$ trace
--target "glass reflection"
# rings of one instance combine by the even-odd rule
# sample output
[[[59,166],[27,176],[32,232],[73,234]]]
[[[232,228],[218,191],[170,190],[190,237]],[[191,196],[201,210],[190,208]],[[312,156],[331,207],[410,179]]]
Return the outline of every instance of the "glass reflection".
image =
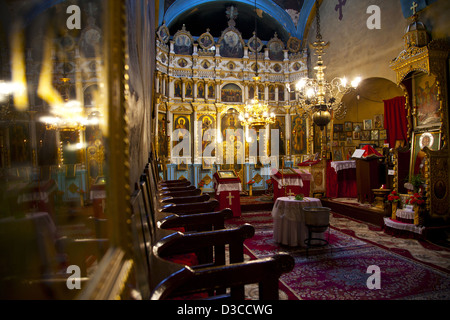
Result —
[[[0,1],[1,11],[8,19],[2,19],[0,45],[1,49],[0,101],[0,299],[73,299],[87,283],[109,245],[107,230],[108,215],[105,211],[107,171],[105,159],[107,128],[107,98],[105,83],[103,48],[104,1],[27,1],[25,6],[19,7],[16,2]]]

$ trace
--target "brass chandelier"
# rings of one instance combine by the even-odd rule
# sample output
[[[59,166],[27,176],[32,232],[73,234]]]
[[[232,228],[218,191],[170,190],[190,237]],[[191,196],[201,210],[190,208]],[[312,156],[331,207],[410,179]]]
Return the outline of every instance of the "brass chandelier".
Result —
[[[295,90],[297,94],[296,100],[298,104],[298,108],[297,112],[301,114],[306,113],[312,116],[313,122],[322,129],[330,122],[333,115],[338,118],[339,114],[343,118],[347,112],[346,107],[341,101],[341,97],[358,86],[361,80],[360,76],[354,79],[350,84],[346,78],[335,78],[330,82],[326,81],[324,71],[326,67],[322,58],[325,50],[330,43],[323,41],[320,29],[320,18],[318,1],[316,1],[316,21],[317,25],[316,36],[316,40],[311,46],[317,57],[317,62],[315,67],[316,75],[316,79],[304,78],[300,79],[295,86]],[[292,90],[288,86],[289,91]]]
[[[259,130],[267,126],[267,125],[275,123],[275,119],[276,117],[274,113],[270,113],[270,107],[263,102],[259,101],[258,96],[258,82],[261,79],[258,74],[258,47],[255,51],[256,61],[256,72],[253,78],[255,82],[254,98],[252,100],[248,101],[244,108],[244,115],[240,115],[239,119],[242,125],[257,130]],[[254,41],[257,42],[257,23],[256,4],[256,0],[255,1],[255,24]]]

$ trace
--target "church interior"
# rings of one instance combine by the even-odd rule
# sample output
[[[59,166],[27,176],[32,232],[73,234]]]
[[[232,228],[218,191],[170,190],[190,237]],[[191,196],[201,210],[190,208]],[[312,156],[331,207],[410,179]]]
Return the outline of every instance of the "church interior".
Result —
[[[5,300],[325,300],[450,300],[450,199],[449,104],[450,2],[445,0],[346,1],[336,0],[32,0],[0,0],[0,299]]]

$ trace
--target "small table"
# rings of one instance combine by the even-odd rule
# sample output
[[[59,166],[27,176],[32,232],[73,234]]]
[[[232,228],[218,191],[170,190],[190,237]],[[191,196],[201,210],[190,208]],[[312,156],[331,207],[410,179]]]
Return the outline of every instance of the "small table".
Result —
[[[304,198],[304,200],[300,201],[293,198],[285,197],[279,197],[275,203],[272,212],[272,216],[274,220],[273,231],[273,235],[275,242],[285,245],[294,247],[297,246],[305,247],[306,246],[304,242],[307,237],[308,231],[305,222],[305,215],[303,209],[309,207],[322,207],[320,199],[312,198]],[[318,238],[324,238],[324,234],[313,234],[313,237]]]

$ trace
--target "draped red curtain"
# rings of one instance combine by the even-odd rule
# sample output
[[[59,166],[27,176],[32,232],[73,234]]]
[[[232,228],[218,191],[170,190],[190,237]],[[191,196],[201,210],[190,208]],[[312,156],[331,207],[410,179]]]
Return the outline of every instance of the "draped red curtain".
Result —
[[[384,126],[387,131],[387,141],[392,149],[395,145],[396,140],[402,140],[407,141],[407,115],[405,105],[406,107],[406,98],[402,96],[403,97],[396,97],[392,99],[388,100],[384,100]]]

